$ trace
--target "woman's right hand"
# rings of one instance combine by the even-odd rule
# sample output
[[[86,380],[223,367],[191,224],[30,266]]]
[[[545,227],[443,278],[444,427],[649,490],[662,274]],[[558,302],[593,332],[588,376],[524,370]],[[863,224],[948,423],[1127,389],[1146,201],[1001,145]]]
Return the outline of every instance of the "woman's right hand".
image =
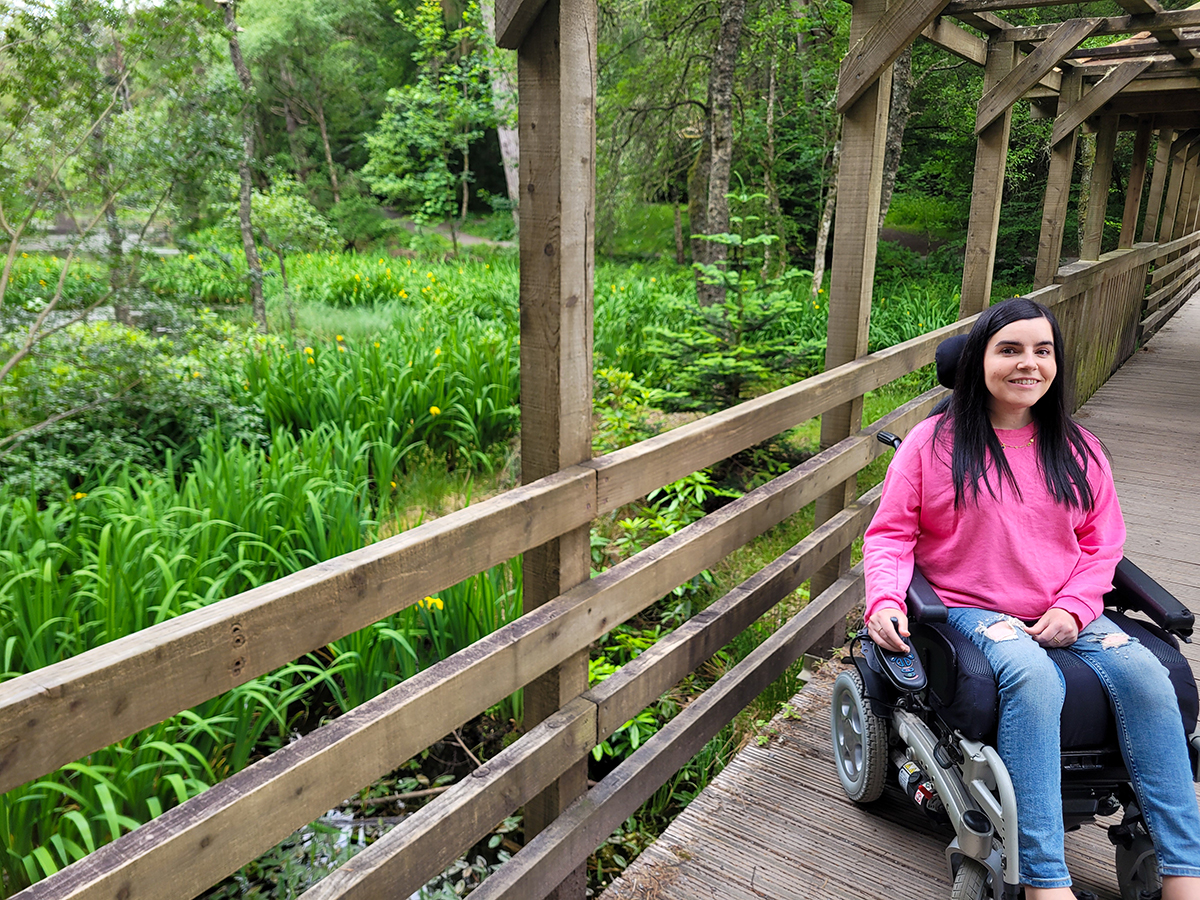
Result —
[[[901,653],[907,652],[909,648],[901,638],[910,636],[907,617],[903,611],[895,607],[882,607],[872,614],[868,622],[868,633],[872,640],[883,649]],[[892,619],[896,619],[896,625],[893,625]]]

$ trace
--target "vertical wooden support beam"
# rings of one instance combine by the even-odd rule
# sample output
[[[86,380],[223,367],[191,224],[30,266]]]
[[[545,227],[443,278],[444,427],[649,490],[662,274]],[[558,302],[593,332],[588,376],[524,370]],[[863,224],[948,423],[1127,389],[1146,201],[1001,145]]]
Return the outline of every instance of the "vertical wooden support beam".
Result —
[[[1182,188],[1179,199],[1172,235],[1172,239],[1181,237],[1188,233],[1188,226],[1191,214],[1193,200],[1196,196],[1198,159],[1200,159],[1200,140],[1187,146],[1183,168]]]
[[[1164,128],[1159,131],[1158,141],[1147,204],[1147,208],[1141,238],[1141,242],[1154,242],[1157,238],[1158,221],[1162,210],[1162,203],[1170,162],[1170,154],[1173,132],[1172,128]]]
[[[547,0],[518,49],[520,157],[520,323],[522,480],[526,483],[591,458],[594,239],[595,109],[597,54],[597,0]],[[532,610],[590,577],[589,526],[585,526],[524,554],[524,611]],[[586,649],[524,688],[524,724],[528,729],[588,689]],[[537,833],[586,790],[586,760],[582,760],[525,807],[525,838]],[[586,889],[586,871],[580,866],[552,896],[582,900]]]
[[[877,249],[884,155],[891,90],[892,70],[890,66],[845,110],[842,129],[843,142],[830,288],[826,360],[827,370],[865,355],[868,345],[868,331]],[[823,413],[821,420],[821,448],[829,447],[862,428],[862,397]],[[887,0],[857,0],[853,8],[850,32],[850,47],[865,36],[886,11]],[[857,496],[857,478],[850,479],[816,500],[814,521],[819,525],[832,517]],[[849,549],[812,577],[810,592],[814,597],[850,569]],[[814,653],[842,644],[845,637],[844,624],[840,624],[814,646]]]
[[[1186,156],[1189,144],[1182,136],[1173,142],[1171,150],[1171,169],[1162,221],[1159,233],[1159,242],[1169,242],[1172,238],[1184,181]]]
[[[1118,131],[1118,116],[1111,115],[1102,118],[1096,141],[1096,153],[1093,165],[1088,208],[1086,212],[1085,230],[1081,244],[1081,260],[1097,260],[1100,254]]]
[[[1069,205],[1071,183],[1078,138],[1078,127],[1074,127],[1052,147],[1044,201],[1033,289],[1038,289],[1052,283],[1060,263],[1064,229]],[[1059,97],[1056,117],[1062,119],[1082,96],[1082,74],[1078,68],[1071,68],[1064,74]]]
[[[1148,118],[1141,118],[1138,123],[1126,193],[1126,198],[1118,249],[1132,248],[1137,221],[1140,210],[1152,134],[1152,121]]]
[[[1011,105],[978,133],[973,186],[960,304],[960,319],[987,309],[989,304],[1012,114]],[[989,40],[983,90],[984,97],[991,96],[994,88],[1012,71],[1015,61],[1015,43]]]

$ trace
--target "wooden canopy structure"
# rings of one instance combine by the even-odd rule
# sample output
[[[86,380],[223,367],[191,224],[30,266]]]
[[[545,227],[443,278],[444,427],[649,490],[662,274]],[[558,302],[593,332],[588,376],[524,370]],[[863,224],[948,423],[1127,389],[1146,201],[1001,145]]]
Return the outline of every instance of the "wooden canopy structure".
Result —
[[[596,0],[498,0],[498,42],[519,52],[522,486],[464,510],[0,685],[0,790],[8,790],[281,666],[516,555],[524,553],[524,616],[23,892],[22,897],[133,900],[192,897],[514,691],[525,687],[526,734],[308,892],[311,898],[409,896],[514,810],[524,807],[527,845],[477,890],[478,898],[582,898],[587,855],[762,690],[841,622],[862,596],[862,576],[849,568],[850,547],[864,530],[879,499],[878,487],[858,497],[856,474],[884,451],[877,431],[908,432],[940,398],[933,390],[863,428],[862,395],[931,362],[939,341],[964,332],[988,303],[1012,105],[1027,99],[1056,120],[1035,298],[1055,308],[1077,367],[1074,396],[1081,403],[1196,290],[1199,275],[1200,60],[1195,59],[1200,10],[1163,12],[1154,0],[1124,0],[1128,15],[1017,29],[995,12],[1041,0],[856,0],[837,102],[845,117],[825,373],[596,459],[591,452],[592,327],[597,25]],[[977,122],[978,152],[959,322],[875,354],[867,351],[891,64],[920,35],[985,68]],[[592,579],[588,529],[595,518],[819,415],[823,450],[807,462]],[[815,500],[818,526],[808,537],[598,686],[587,690],[588,645],[694,576]],[[594,787],[587,786],[585,761],[593,748],[810,578],[812,602]],[[1098,146],[1082,261],[1060,268],[1062,233],[1076,133],[1095,127]],[[1100,240],[1116,133],[1131,126],[1139,135],[1120,248],[1101,256]],[[1082,40],[1105,34],[1134,36],[1113,47],[1079,50]],[[1140,191],[1152,147],[1156,149],[1148,192]]]

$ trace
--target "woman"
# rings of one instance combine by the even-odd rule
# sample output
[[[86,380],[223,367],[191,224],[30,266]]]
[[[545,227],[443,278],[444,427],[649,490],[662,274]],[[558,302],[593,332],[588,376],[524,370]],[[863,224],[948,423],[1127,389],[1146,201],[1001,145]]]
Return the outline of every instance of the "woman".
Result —
[[[1065,690],[1062,676],[1043,648],[1068,648],[1096,671],[1115,703],[1122,750],[1157,854],[1164,900],[1200,900],[1200,823],[1181,718],[1166,671],[1153,655],[1100,614],[1126,535],[1109,465],[1098,440],[1069,418],[1060,370],[1064,369],[1061,331],[1050,310],[1032,300],[1017,297],[991,307],[975,323],[963,348],[949,410],[914,427],[887,471],[881,505],[864,539],[868,632],[879,646],[901,652],[908,632],[903,600],[915,562],[948,607],[949,623],[978,645],[994,669],[1001,694],[997,749],[1014,781],[1019,821],[1019,870],[1028,900],[1070,900],[1073,896],[1063,854],[1063,820],[1060,799],[1059,724]]]

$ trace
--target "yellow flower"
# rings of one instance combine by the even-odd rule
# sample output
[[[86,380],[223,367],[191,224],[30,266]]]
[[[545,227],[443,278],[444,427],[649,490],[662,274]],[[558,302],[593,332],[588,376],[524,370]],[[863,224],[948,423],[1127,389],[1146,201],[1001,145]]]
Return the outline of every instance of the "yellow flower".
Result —
[[[436,597],[430,596],[426,596],[423,600],[419,601],[418,605],[424,608],[431,609],[435,608],[441,611],[444,607],[444,604],[442,600]]]
[[[42,279],[39,279],[39,284],[42,286],[46,286],[46,281]]]
[[[426,273],[428,278],[433,279],[434,277],[433,273],[431,271]]]
[[[361,281],[361,275],[357,273],[354,275],[356,281]]]
[[[657,280],[656,277],[651,277],[650,279],[651,283],[656,283]]]
[[[306,361],[310,364],[315,364],[315,360],[311,357],[308,357]]]
[[[87,497],[87,492],[77,492],[73,495],[75,500],[80,500]]]
[[[344,336],[339,334],[340,335],[336,335],[336,341],[339,342],[343,342],[344,340]]]
[[[339,344],[338,347],[339,352],[341,352],[345,353],[346,349],[343,345]]]
[[[28,258],[28,254],[23,252],[22,254],[22,258]]]
[[[612,292],[616,292],[617,288],[618,287],[614,284],[611,285],[611,290]]]
[[[434,416],[440,415],[441,411],[439,407],[435,406],[431,406],[429,410],[430,414]]]
[[[434,352],[434,356],[440,356],[442,352],[440,347],[436,347]]]
[[[382,345],[381,344],[379,341],[375,341],[374,343],[374,347],[377,348],[378,348]]]
[[[188,254],[188,259],[190,260],[194,260],[194,254]]]
[[[818,290],[818,294],[822,294],[824,293],[824,289],[822,288]]]
[[[305,347],[304,350],[305,354],[309,356],[312,356],[314,352],[312,347]]]
[[[385,261],[383,260],[385,259],[381,258],[377,261],[379,265],[383,265]]]
[[[391,481],[390,483],[392,488],[394,489],[397,487],[397,483],[395,481]]]

